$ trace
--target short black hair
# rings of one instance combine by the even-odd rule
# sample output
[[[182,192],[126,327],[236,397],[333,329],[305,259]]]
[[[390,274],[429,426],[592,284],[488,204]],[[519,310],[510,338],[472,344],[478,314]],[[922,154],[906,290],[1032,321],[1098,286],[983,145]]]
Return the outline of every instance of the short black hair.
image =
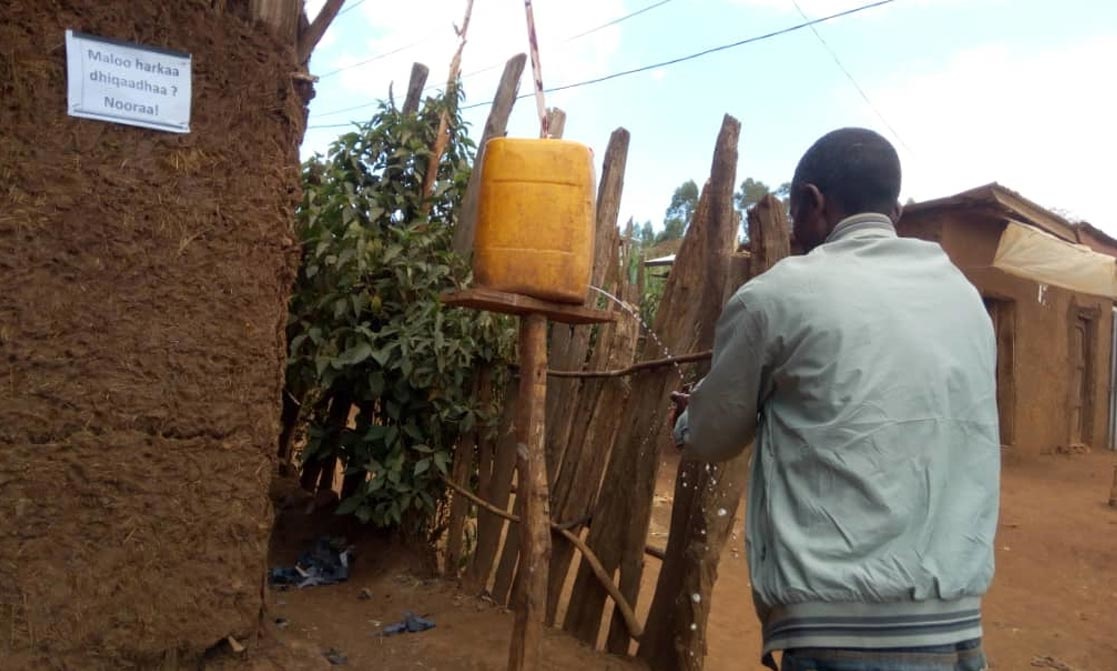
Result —
[[[898,201],[901,187],[901,164],[895,148],[880,134],[864,128],[844,128],[828,133],[813,144],[800,160],[793,177],[791,195],[793,199],[801,197],[801,188],[807,184],[814,184],[824,196],[850,215],[866,212],[890,214]]]

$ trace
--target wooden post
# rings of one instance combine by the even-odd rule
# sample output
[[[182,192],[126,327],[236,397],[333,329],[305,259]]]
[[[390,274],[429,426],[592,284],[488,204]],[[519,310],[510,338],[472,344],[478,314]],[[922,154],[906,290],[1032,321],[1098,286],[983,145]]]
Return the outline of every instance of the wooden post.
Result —
[[[521,52],[507,61],[477,149],[474,165],[462,202],[461,214],[454,230],[453,248],[455,252],[468,258],[472,252],[477,221],[481,181],[481,168],[486,143],[493,138],[504,137],[509,119],[516,99],[520,80],[526,63],[526,55]]]
[[[520,315],[520,385],[516,416],[517,496],[520,524],[512,529],[519,528],[520,549],[519,598],[515,600],[515,621],[509,656],[509,670],[541,669],[541,646],[546,606],[547,574],[551,549],[548,480],[544,447],[547,367],[547,318],[570,323],[602,323],[614,321],[613,314],[584,307],[554,303],[525,296],[478,288],[445,293],[441,299],[447,304]]]
[[[454,495],[451,502],[451,507],[447,530],[445,558],[445,575],[453,577],[458,575],[462,555],[464,526],[469,507],[469,501],[462,496]],[[476,428],[462,436],[455,450],[451,477],[453,482],[463,489],[468,485],[470,476],[473,470],[474,452],[479,443],[478,436],[480,429]],[[488,404],[492,391],[491,376],[489,370],[485,368],[479,375],[473,390],[473,395],[481,405]]]
[[[407,94],[401,112],[406,115],[418,113],[423,91],[429,74],[429,69],[426,65],[416,62],[412,67]]]
[[[495,440],[495,453],[492,457],[492,469],[487,488],[482,490],[482,496],[488,501],[502,508],[506,508],[511,495],[511,488],[516,458],[516,419],[515,412],[518,407],[518,385],[514,379],[507,389],[498,435]],[[502,520],[488,511],[483,510],[478,513],[477,547],[464,581],[464,588],[471,593],[482,593],[487,590],[500,540],[505,526]],[[518,531],[518,527],[510,527],[509,532]]]
[[[633,383],[633,389],[622,415],[619,435],[610,458],[605,481],[625,485],[602,488],[587,540],[607,572],[620,571],[620,589],[627,601],[636,603],[644,564],[644,553],[658,466],[658,453],[667,437],[664,409],[669,406],[669,393],[680,385],[680,377],[674,368],[649,370]],[[716,269],[733,248],[737,236],[731,210],[740,122],[726,115],[717,142],[710,183],[704,190],[666,286],[653,330],[673,354],[698,350],[695,325],[707,319],[703,297],[712,292],[718,312],[721,295],[720,273],[710,273],[711,263]],[[579,571],[563,627],[590,645],[597,641],[606,594],[593,583],[593,575],[583,566]],[[607,648],[617,654],[626,654],[631,641],[620,619],[614,619]],[[664,355],[653,338],[646,339],[640,360],[659,359]],[[710,258],[713,249],[722,250],[720,258]]]
[[[706,651],[706,628],[721,554],[730,535],[747,480],[749,450],[728,462],[713,465],[685,458],[679,465],[667,548],[647,623],[647,634],[641,642],[639,653],[653,671],[698,671],[703,668]],[[767,196],[750,211],[748,217],[751,256],[747,264],[733,258],[726,264],[725,299],[729,298],[743,280],[759,275],[790,253],[788,227],[782,203],[773,196]],[[705,331],[704,339],[712,343],[714,323],[703,322],[698,326]]]
[[[565,125],[567,117],[566,113],[560,108],[549,108],[547,114],[547,127],[548,137],[555,138],[563,138]]]
[[[612,270],[619,265],[617,224],[622,193],[630,136],[626,129],[618,128],[612,134],[604,156],[597,199],[593,264],[590,281],[592,287],[604,287],[607,275],[618,275]],[[548,393],[548,416],[554,419],[548,426],[546,446],[553,481],[560,476],[560,467],[565,461],[565,452],[572,443],[570,439],[573,425],[584,425],[587,418],[578,416],[568,411],[577,405],[583,386],[579,381],[551,380]],[[552,365],[567,370],[580,370],[585,365],[592,333],[592,326],[584,326],[571,329],[562,324],[552,326],[551,357]],[[586,299],[588,305],[594,305],[600,297],[592,289]],[[562,131],[563,124],[557,122],[550,127]],[[575,451],[580,450],[581,444],[574,444]],[[618,306],[610,304],[606,309],[614,309]],[[599,338],[598,344],[606,342]]]
[[[546,582],[551,548],[548,482],[545,464],[544,448],[547,354],[547,318],[539,314],[529,314],[521,318],[520,339],[520,407],[517,425],[517,465],[519,474],[517,498],[522,500],[520,544],[521,567],[518,578],[522,581],[522,603],[517,604],[508,669],[541,669],[541,648],[546,598]]]
[[[1112,507],[1117,508],[1117,465],[1114,468],[1114,473],[1113,482],[1108,503]]]

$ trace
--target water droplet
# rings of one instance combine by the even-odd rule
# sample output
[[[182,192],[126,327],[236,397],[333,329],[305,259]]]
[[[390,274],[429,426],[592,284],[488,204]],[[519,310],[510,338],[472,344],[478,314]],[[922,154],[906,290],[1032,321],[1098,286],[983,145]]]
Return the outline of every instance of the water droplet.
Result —
[[[701,595],[698,593],[693,593],[691,596],[692,601],[695,603],[700,603],[701,601]]]
[[[719,517],[723,517],[727,515],[728,513],[727,509],[723,508],[719,508],[717,512],[717,513]]]

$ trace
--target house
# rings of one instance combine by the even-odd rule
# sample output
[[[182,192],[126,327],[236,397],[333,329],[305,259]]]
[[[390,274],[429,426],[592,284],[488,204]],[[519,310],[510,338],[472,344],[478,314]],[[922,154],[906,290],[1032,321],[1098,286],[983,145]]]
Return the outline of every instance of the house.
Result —
[[[978,289],[993,320],[998,346],[997,379],[1002,443],[1011,454],[1039,454],[1085,446],[1095,449],[1114,447],[1114,302],[1117,292],[1117,241],[1089,224],[1075,224],[998,184],[990,184],[950,197],[908,205],[897,227],[900,235],[937,242]]]

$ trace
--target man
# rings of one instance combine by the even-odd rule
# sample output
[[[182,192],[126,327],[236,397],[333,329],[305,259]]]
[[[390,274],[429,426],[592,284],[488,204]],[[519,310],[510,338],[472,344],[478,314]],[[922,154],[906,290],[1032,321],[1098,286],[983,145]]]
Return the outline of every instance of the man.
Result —
[[[852,128],[835,131],[818,140],[801,159],[792,181],[791,202],[794,236],[808,254],[784,260],[737,291],[719,319],[711,371],[688,398],[680,393],[676,440],[697,458],[720,461],[740,454],[755,437],[748,496],[746,539],[754,601],[763,626],[764,664],[774,670],[773,651],[783,650],[783,671],[978,671],[986,667],[981,645],[980,603],[993,575],[993,545],[998,509],[1000,451],[995,386],[995,338],[980,296],[937,245],[896,236],[894,225],[899,216],[900,161],[893,147],[875,132]]]

